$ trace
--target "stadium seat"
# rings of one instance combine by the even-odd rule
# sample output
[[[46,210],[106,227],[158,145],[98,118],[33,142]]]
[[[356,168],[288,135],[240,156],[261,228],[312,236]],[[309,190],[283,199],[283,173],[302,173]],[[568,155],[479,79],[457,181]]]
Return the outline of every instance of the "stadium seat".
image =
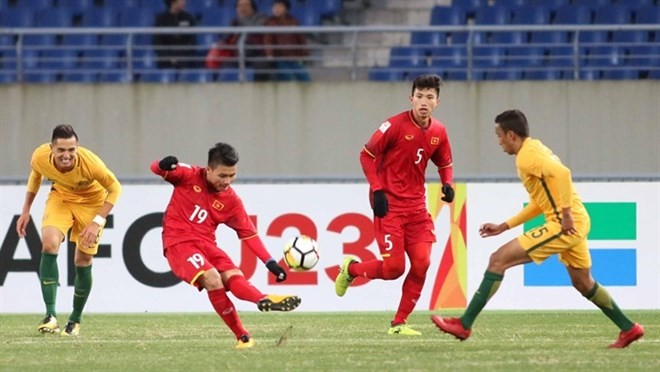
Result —
[[[119,63],[118,52],[107,49],[91,49],[83,52],[81,59],[81,69],[91,72],[101,72],[105,70],[113,70],[119,68]]]
[[[482,25],[502,25],[509,24],[511,19],[511,11],[507,8],[500,6],[494,5],[496,6],[490,6],[477,9],[475,15],[475,24]]]
[[[431,65],[431,70],[435,70],[439,74],[445,78],[452,80],[463,80],[467,79],[467,75],[466,71],[467,65],[467,50],[465,47],[453,46],[436,47],[432,50],[430,67]]]
[[[516,25],[544,25],[550,23],[550,14],[547,8],[542,6],[532,5],[524,5],[514,9],[513,8],[512,23]]]
[[[135,49],[133,54],[131,63],[134,70],[138,72],[142,72],[148,70],[153,70],[157,68],[156,63],[156,59],[157,57],[154,52],[150,49]]]
[[[524,45],[517,46],[513,46],[506,49],[506,65],[519,67],[523,69],[540,67],[543,65],[545,56],[543,47],[531,47]]]
[[[488,4],[488,0],[451,0],[451,6],[454,7],[459,8],[465,13],[467,17],[471,18],[475,16],[475,13],[478,9],[486,7]]]
[[[368,81],[388,82],[399,81],[403,80],[403,74],[400,70],[393,69],[386,67],[376,67],[369,70],[368,75]]]
[[[525,80],[557,80],[561,79],[562,75],[561,70],[553,68],[542,68],[544,69],[525,71],[523,75]]]
[[[2,27],[3,26],[14,28],[18,28],[33,27],[34,21],[33,12],[31,9],[17,8],[10,8],[3,12],[4,15]]]
[[[34,11],[42,9],[50,8],[54,7],[54,0],[15,0],[14,8],[19,8],[30,9]]]
[[[613,1],[611,0],[572,0],[572,4],[576,6],[583,6],[591,8],[591,10],[594,10],[598,8],[606,6],[611,5]]]
[[[155,70],[146,72],[141,72],[139,80],[140,82],[153,83],[172,83],[176,81],[176,77],[177,73],[175,69],[163,69],[159,70]]]
[[[114,71],[112,72],[104,72],[99,75],[99,81],[107,83],[129,83],[134,81],[133,75],[125,71]]]
[[[218,75],[218,82],[240,82],[240,69],[223,69],[225,68],[219,70]],[[254,70],[250,68],[246,68],[244,71],[244,81],[249,82],[254,81]]]
[[[591,20],[592,16],[591,11],[588,7],[584,6],[579,6],[567,5],[561,7],[557,9],[555,17],[552,23],[557,24],[579,25],[592,24]]]
[[[94,6],[94,0],[57,0],[58,7],[69,10],[73,14],[77,15],[82,13],[86,11]]]
[[[628,66],[631,69],[639,70],[642,74],[646,74],[654,68],[660,67],[660,45],[656,44],[651,46],[641,45],[628,47],[628,52],[624,57],[624,65]]]
[[[192,14],[196,16],[201,16],[208,11],[214,9],[219,8],[219,4],[217,0],[199,0],[195,1],[186,1],[186,10]],[[159,7],[155,8],[159,12],[165,9],[162,1],[160,1]]]
[[[570,0],[536,0],[534,3],[535,5],[544,7],[545,8],[551,13],[551,15],[559,8],[563,6],[568,5],[570,4]]]
[[[57,82],[57,73],[48,72],[34,71],[28,70],[24,72],[23,81],[29,83],[49,84]]]
[[[599,79],[604,71],[612,70],[616,70],[618,67],[623,65],[623,51],[621,48],[607,45],[608,46],[600,46],[589,49],[589,53],[585,58],[583,65],[581,67],[581,75],[584,70],[588,73],[593,70],[595,75],[587,77],[592,78]]]
[[[446,34],[443,32],[425,32],[420,31],[416,32],[413,32],[411,36],[410,46],[419,48],[423,49],[425,54],[430,54],[431,49],[436,46],[440,45],[444,45],[447,43]]]
[[[485,80],[511,80],[515,81],[522,80],[523,76],[523,72],[521,70],[509,67],[505,67],[497,70],[491,70],[487,71],[484,77]]]
[[[110,7],[114,8],[118,10],[121,10],[129,8],[136,8],[141,6],[141,0],[105,0],[104,3],[105,7]],[[164,5],[161,1],[162,6],[164,7]]]
[[[74,70],[78,65],[78,57],[76,51],[59,48],[57,49],[51,49],[45,50],[40,54],[39,61],[39,68],[46,70],[54,70],[59,73],[63,70]]]
[[[179,71],[178,82],[200,83],[209,83],[215,81],[215,73],[212,71],[200,69],[194,70],[183,70]]]
[[[77,71],[70,71],[62,73],[61,81],[65,82],[84,83],[94,83],[98,82],[98,74],[94,73],[81,72]]]
[[[632,13],[630,7],[618,4],[616,5],[609,5],[600,7],[595,10],[594,17],[594,24],[627,24],[631,23]]]
[[[576,68],[574,58],[575,58],[573,48],[565,46],[561,46],[557,47],[549,48],[549,53],[546,60],[546,65],[557,70],[561,71],[562,78],[567,79],[573,79],[574,75],[573,71]]]
[[[658,4],[656,0],[622,0],[624,1],[619,1],[624,5],[628,6],[631,8],[636,8],[654,5],[654,4]]]
[[[526,32],[516,31],[509,31],[505,32],[493,32],[491,39],[492,43],[497,44],[518,44],[527,43],[528,36]]]
[[[91,47],[97,45],[99,40],[97,34],[63,34],[62,37],[62,44],[66,46]]]
[[[494,0],[494,5],[499,6],[506,7],[504,8],[512,9],[525,5],[530,1],[527,0]]]
[[[433,25],[449,26],[454,25],[466,25],[466,16],[463,8],[455,7],[436,6],[432,8],[431,15],[430,24]]]
[[[319,0],[311,2],[316,6],[318,11],[322,18],[332,18],[337,16],[341,13],[342,7],[342,0]]]
[[[16,73],[17,72],[8,70],[2,69],[0,67],[0,84],[7,84],[16,83],[17,81]]]
[[[320,15],[315,7],[293,7],[291,10],[291,15],[295,17],[298,21],[301,26],[316,26],[320,25]]]
[[[110,8],[92,8],[87,10],[82,13],[82,27],[114,27],[118,26],[119,19],[117,10]]]
[[[155,20],[155,14],[153,10],[148,8],[130,8],[120,10],[119,17],[119,25],[123,27],[153,27]]]
[[[234,13],[233,9],[229,8],[221,7],[223,8],[212,8],[207,10],[201,14],[200,26],[223,26],[225,27],[230,25],[234,17]]]
[[[34,27],[72,27],[73,20],[73,16],[70,10],[61,8],[56,8],[52,9],[42,9],[35,12],[34,17]]]
[[[414,47],[393,47],[390,51],[389,67],[399,69],[403,74],[404,79],[411,75],[416,75],[423,69],[427,67],[427,58],[423,49]]]

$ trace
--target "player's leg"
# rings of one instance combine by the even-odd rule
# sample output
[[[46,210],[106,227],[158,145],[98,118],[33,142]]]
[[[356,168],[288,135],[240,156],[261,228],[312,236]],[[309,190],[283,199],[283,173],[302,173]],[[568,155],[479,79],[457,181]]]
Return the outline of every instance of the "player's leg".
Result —
[[[593,279],[590,268],[579,268],[566,266],[573,285],[583,296],[593,303],[614,323],[619,327],[620,331],[619,337],[614,343],[609,346],[612,348],[624,348],[644,335],[644,330],[642,326],[633,322],[623,313],[607,290]],[[562,255],[562,261],[566,261],[571,259],[566,255]],[[585,247],[584,252],[589,253],[585,243]],[[573,251],[570,253],[577,253]]]
[[[93,255],[97,253],[98,246],[96,244],[94,247],[86,249],[77,246],[74,256],[75,273],[74,283],[73,310],[65,327],[61,334],[64,336],[75,336],[79,334],[83,310],[91,292],[93,279],[92,276],[92,263]]]
[[[339,273],[335,281],[336,295],[343,296],[353,281],[355,277],[362,276],[372,279],[376,279],[393,280],[398,278],[405,272],[405,263],[403,235],[403,230],[401,226],[401,219],[399,215],[395,213],[390,213],[383,218],[374,218],[375,237],[383,260],[376,259],[363,262],[359,262],[351,257],[345,258]]]
[[[206,247],[205,254],[214,267],[220,272],[222,282],[227,291],[231,291],[237,298],[257,304],[259,311],[291,311],[298,307],[301,302],[300,297],[288,295],[275,295],[271,294],[267,295],[261,292],[248,281],[226,253],[222,250],[216,247]]]
[[[215,311],[234,334],[237,340],[236,348],[249,348],[254,346],[255,342],[250,336],[249,332],[244,328],[235,307],[230,299],[227,295],[220,273],[214,268],[210,268],[204,272],[201,276],[199,276],[195,283],[198,287],[206,289],[210,301]]]
[[[63,201],[57,194],[51,192],[47,200],[42,221],[42,251],[39,268],[39,274],[42,296],[46,309],[46,314],[44,318],[38,326],[38,331],[42,333],[55,333],[60,331],[56,318],[56,304],[57,290],[59,283],[59,271],[57,261],[60,246],[64,239],[66,233],[72,225],[72,215]]]
[[[518,237],[510,241],[501,247],[490,256],[489,264],[481,283],[478,289],[473,296],[464,314],[459,318],[442,318],[438,316],[432,316],[432,320],[442,331],[453,335],[462,341],[470,337],[472,325],[479,314],[483,309],[492,296],[496,293],[503,279],[504,273],[508,268],[525,263],[531,262],[532,260],[521,244]]]

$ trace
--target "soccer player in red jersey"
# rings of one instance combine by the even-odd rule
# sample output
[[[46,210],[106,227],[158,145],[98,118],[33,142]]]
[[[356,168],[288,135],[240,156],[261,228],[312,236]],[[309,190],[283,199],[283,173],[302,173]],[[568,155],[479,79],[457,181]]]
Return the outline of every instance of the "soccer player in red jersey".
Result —
[[[286,272],[276,262],[267,251],[244,207],[242,201],[230,185],[236,179],[238,154],[230,144],[218,143],[208,151],[208,163],[206,167],[193,166],[179,162],[175,156],[167,156],[150,164],[152,172],[162,177],[174,186],[173,194],[165,212],[162,233],[164,253],[173,272],[177,277],[201,290],[206,289],[213,308],[235,335],[237,339],[236,349],[252,348],[256,343],[243,326],[232,302],[226,292],[231,291],[237,298],[255,303],[260,311],[291,311],[299,305],[302,300],[297,296],[265,295],[252,285],[224,251],[216,245],[216,229],[219,224],[224,224],[236,231],[237,235],[255,254],[277,278],[278,283],[286,279]]]
[[[497,291],[508,268],[534,261],[539,264],[554,254],[558,254],[560,260],[565,266],[575,288],[585,297],[603,311],[606,316],[621,329],[618,340],[608,346],[612,348],[624,348],[644,335],[643,327],[627,318],[605,288],[592,278],[590,253],[586,243],[591,224],[589,215],[573,185],[570,171],[551,150],[537,139],[530,138],[528,123],[524,114],[518,110],[508,110],[495,117],[495,131],[502,149],[510,155],[516,155],[517,172],[530,198],[530,202],[515,216],[500,224],[488,223],[482,225],[479,232],[482,237],[495,236],[524,223],[541,214],[545,216],[545,224],[525,232],[502,246],[491,255],[484,278],[461,318],[445,318],[435,315],[431,319],[441,331],[450,334],[463,341],[470,336],[473,322],[489,300]]]
[[[372,279],[395,280],[405,273],[405,258],[406,254],[412,265],[403,283],[401,300],[396,314],[387,334],[421,335],[405,323],[421,294],[430,262],[431,246],[436,240],[433,222],[427,210],[425,196],[425,173],[429,159],[436,165],[442,182],[443,200],[449,203],[453,202],[454,192],[452,187],[453,173],[451,149],[446,129],[442,123],[430,115],[439,104],[440,78],[435,75],[422,75],[414,79],[410,101],[413,109],[395,115],[380,125],[360,152],[360,163],[370,186],[371,201],[374,214],[375,235],[382,259],[360,262],[353,257],[346,257],[335,282],[337,296],[343,296],[355,277],[362,276]]]

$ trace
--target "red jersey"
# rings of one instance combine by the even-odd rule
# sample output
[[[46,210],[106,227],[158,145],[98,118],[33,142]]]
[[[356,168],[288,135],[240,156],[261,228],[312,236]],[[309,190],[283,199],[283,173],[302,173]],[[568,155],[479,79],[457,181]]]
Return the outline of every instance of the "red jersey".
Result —
[[[371,137],[361,152],[360,162],[372,190],[384,190],[387,194],[390,211],[409,211],[426,208],[425,191],[425,173],[429,159],[437,166],[442,183],[453,183],[453,173],[451,149],[445,126],[439,121],[431,117],[429,127],[423,128],[416,124],[412,116],[412,111],[405,111],[386,120]]]
[[[179,163],[175,170],[169,171],[163,171],[158,166],[159,161],[154,161],[151,165],[151,170],[156,174],[161,176],[175,187],[164,215],[162,236],[164,249],[182,242],[194,240],[200,240],[210,242],[216,245],[216,229],[219,224],[224,224],[236,231],[240,240],[247,240],[248,246],[264,263],[272,258],[257,235],[257,230],[248,215],[240,198],[230,186],[220,193],[209,186],[206,180],[205,168]]]

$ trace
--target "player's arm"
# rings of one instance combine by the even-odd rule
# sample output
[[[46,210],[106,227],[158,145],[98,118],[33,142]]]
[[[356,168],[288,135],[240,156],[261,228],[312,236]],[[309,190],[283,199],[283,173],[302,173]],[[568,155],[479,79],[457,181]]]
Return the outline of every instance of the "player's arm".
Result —
[[[445,130],[440,144],[431,159],[438,168],[438,172],[442,186],[442,191],[444,196],[440,199],[451,204],[454,198],[454,190],[452,186],[453,182],[453,161],[450,143]]]
[[[385,216],[389,209],[388,201],[386,195],[386,191],[381,183],[377,173],[377,165],[378,157],[386,151],[390,135],[393,131],[390,122],[386,120],[371,137],[361,150],[359,160],[363,171],[373,193],[372,207],[375,216],[381,218]]]
[[[173,184],[176,184],[186,177],[187,173],[193,170],[190,164],[180,163],[176,156],[168,155],[160,160],[156,160],[151,163],[150,168],[153,173],[160,176],[165,180]]]
[[[246,212],[241,200],[238,198],[237,203],[232,212],[232,216],[225,224],[229,227],[235,230],[240,240],[265,264],[269,271],[277,277],[276,281],[279,282],[286,280],[287,275],[284,269],[278,265],[275,259],[270,255],[263,242],[257,233],[256,228]]]
[[[556,179],[559,189],[559,207],[561,208],[562,216],[562,233],[570,235],[577,233],[575,229],[571,211],[572,195],[572,178],[570,170],[557,159],[553,158],[549,158],[542,163],[541,168],[544,177],[552,177]]]
[[[486,223],[480,226],[479,231],[481,237],[496,236],[503,232],[519,225],[533,218],[542,213],[542,211],[538,205],[534,201],[530,201],[530,203],[526,206],[515,216],[506,221],[499,224],[490,223]]]
[[[16,230],[19,238],[25,237],[27,232],[26,228],[30,220],[30,210],[37,193],[42,182],[43,176],[39,173],[33,169],[32,169],[28,178],[27,189],[21,214],[18,219],[16,225]]]

